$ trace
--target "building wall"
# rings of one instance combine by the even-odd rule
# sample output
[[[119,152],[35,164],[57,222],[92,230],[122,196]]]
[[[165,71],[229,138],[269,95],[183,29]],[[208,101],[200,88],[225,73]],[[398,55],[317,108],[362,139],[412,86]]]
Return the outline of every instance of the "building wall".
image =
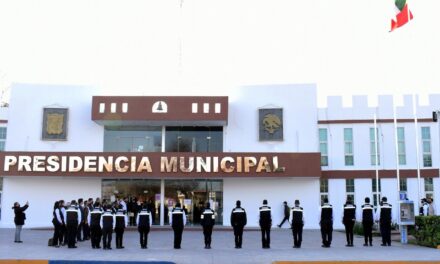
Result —
[[[4,189],[2,219],[0,223],[0,227],[14,227],[14,212],[10,209],[14,202],[19,202],[22,207],[28,200],[30,204],[26,212],[27,220],[26,218],[25,227],[52,227],[52,214],[54,202],[63,198],[66,202],[75,199],[82,198],[86,199],[91,198],[101,197],[101,180],[96,178],[79,178],[57,177],[4,177]]]
[[[92,96],[96,94],[97,90],[91,87],[72,86],[20,84],[14,84],[11,90],[7,138],[6,151],[103,151],[103,127],[96,124],[91,119]],[[43,110],[44,107],[66,107],[69,109],[68,118],[68,141],[41,141]]]
[[[319,228],[319,208],[320,204],[319,197],[319,179],[289,178],[279,178],[263,179],[259,178],[245,179],[233,179],[229,178],[224,180],[223,187],[224,206],[223,223],[226,226],[230,226],[230,214],[235,205],[237,200],[240,200],[247,213],[248,222],[247,227],[254,227],[258,226],[259,213],[258,209],[262,204],[263,199],[267,199],[268,203],[272,210],[273,227],[280,223],[283,218],[283,202],[287,201],[289,206],[292,207],[296,199],[300,200],[301,205],[304,209],[305,228]],[[289,227],[285,223],[283,227]]]
[[[301,84],[297,85],[268,85],[241,87],[235,90],[234,93],[229,95],[229,111],[228,124],[225,128],[224,135],[224,152],[231,152],[317,152],[318,147],[317,142],[317,110],[316,85],[310,84]],[[277,108],[279,107],[283,108],[283,114],[284,140],[280,142],[260,142],[258,132],[258,108]]]

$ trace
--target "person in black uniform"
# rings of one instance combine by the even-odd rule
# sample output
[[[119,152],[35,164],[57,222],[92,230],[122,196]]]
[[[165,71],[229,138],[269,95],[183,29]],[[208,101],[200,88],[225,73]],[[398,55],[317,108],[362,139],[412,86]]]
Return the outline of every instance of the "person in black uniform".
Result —
[[[171,212],[170,220],[170,224],[172,227],[174,231],[174,248],[176,249],[180,249],[181,247],[181,243],[183,230],[185,225],[186,225],[186,215],[179,202],[177,202],[176,205]]]
[[[324,203],[321,207],[321,218],[320,222],[322,239],[322,247],[329,248],[331,245],[332,240],[333,222],[333,211],[331,203],[330,205],[327,198],[324,198]]]
[[[232,210],[231,215],[231,220],[230,218],[231,226],[232,226],[234,230],[235,242],[235,248],[242,248],[242,239],[244,226],[246,226],[247,222],[247,217],[245,209],[241,207],[241,201],[237,200],[236,203],[236,207]]]
[[[203,230],[205,246],[205,249],[210,249],[211,247],[211,239],[213,227],[215,223],[215,212],[210,208],[210,204],[209,201],[206,205],[206,207],[202,213],[200,217],[201,221],[201,225],[203,226]]]
[[[261,229],[262,235],[262,248],[266,249],[270,248],[270,231],[272,224],[271,212],[271,208],[267,205],[267,200],[263,200],[263,204],[259,209],[259,224]]]
[[[353,232],[354,226],[356,219],[356,205],[354,205],[352,200],[351,197],[347,197],[346,203],[344,206],[342,223],[343,223],[345,227],[347,244],[345,245],[348,247],[353,247]]]
[[[374,209],[373,205],[370,204],[370,199],[371,198],[367,197],[365,199],[365,203],[362,207],[362,222],[364,234],[364,246],[368,246],[368,245],[372,246],[372,230],[374,222]]]
[[[76,201],[72,199],[70,206],[64,213],[64,218],[66,222],[67,236],[67,240],[68,248],[77,248],[76,244],[75,246],[78,227],[81,220],[81,215],[77,208],[76,207]]]
[[[380,230],[382,238],[382,242],[381,246],[391,246],[391,231],[392,211],[392,205],[388,203],[387,202],[387,198],[383,196],[382,201],[382,202],[380,206],[380,212],[379,214],[380,218],[379,223],[380,221]]]
[[[60,214],[61,222],[60,239],[60,244],[61,246],[65,246],[67,243],[67,232],[65,216],[66,209],[64,200],[60,200],[59,203]]]
[[[114,215],[112,213],[112,207],[110,204],[106,206],[106,211],[102,214],[101,221],[100,225],[102,230],[103,248],[105,250],[109,250],[113,249],[111,247],[112,233],[116,223]]]
[[[137,212],[136,223],[137,227],[138,225],[138,230],[140,234],[140,244],[142,249],[146,249],[147,248],[148,236],[149,231],[152,224],[152,217],[151,213],[148,208],[148,206],[145,202],[142,209],[138,214]]]
[[[303,228],[304,224],[303,209],[300,205],[300,204],[299,200],[295,200],[294,204],[296,205],[291,209],[290,216],[290,221],[293,235],[294,243],[294,248],[299,248],[301,247],[302,239]]]
[[[116,221],[115,225],[116,241],[116,248],[118,249],[122,249],[124,248],[123,243],[123,235],[128,223],[128,219],[125,211],[122,204],[120,204],[115,216],[115,221]]]
[[[280,229],[286,220],[287,221],[290,223],[291,223],[289,219],[290,217],[290,209],[287,203],[287,201],[284,201],[283,206],[284,204],[284,217],[282,221],[278,226]]]
[[[101,209],[99,202],[95,202],[93,209],[89,214],[88,217],[88,222],[90,227],[91,239],[92,248],[97,248],[95,249],[101,248],[100,246],[100,242],[102,234],[102,230],[100,225],[101,221],[102,212]]]

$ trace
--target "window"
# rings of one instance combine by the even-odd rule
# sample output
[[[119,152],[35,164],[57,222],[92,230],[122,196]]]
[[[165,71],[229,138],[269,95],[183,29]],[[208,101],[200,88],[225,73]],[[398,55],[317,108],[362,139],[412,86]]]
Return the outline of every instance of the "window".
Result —
[[[327,198],[328,200],[328,179],[320,179],[320,194],[321,204],[323,204],[324,199]]]
[[[431,146],[430,127],[423,127],[421,128],[422,132],[422,141],[423,161],[423,166],[426,167],[432,167],[432,163]]]
[[[433,182],[433,178],[425,178],[424,181],[424,186],[426,198],[433,198],[434,194]]]
[[[162,127],[134,126],[105,126],[104,133],[104,151],[107,152],[161,152],[162,144]]]
[[[346,195],[348,199],[350,197],[354,204],[355,202],[355,184],[354,179],[346,179]]]
[[[5,127],[0,127],[0,151],[4,151],[5,149],[6,138],[7,128]]]
[[[400,187],[400,191],[404,191],[407,192],[407,179],[405,178],[400,178],[399,181]]]
[[[223,152],[223,127],[166,127],[165,142],[165,151],[168,152]]]
[[[372,179],[372,186],[373,200],[373,204],[376,208],[378,205],[378,201],[380,200],[381,196],[381,182],[379,178],[379,187],[378,189],[379,197],[377,197],[377,184],[376,179]]]
[[[379,136],[379,132],[377,127],[376,132],[376,134],[374,128],[370,128],[370,149],[371,165],[376,165],[376,137],[378,140]],[[379,140],[377,143],[377,165],[380,165],[380,153]]]
[[[344,145],[345,161],[345,165],[348,166],[352,166],[354,165],[353,148],[353,132],[352,128],[344,128]]]
[[[405,135],[404,128],[402,127],[398,127],[397,130],[398,148],[398,153],[399,165],[406,165],[406,160],[405,141]]]
[[[328,166],[328,144],[327,129],[325,128],[320,128],[319,131],[319,144],[321,155],[321,166]]]

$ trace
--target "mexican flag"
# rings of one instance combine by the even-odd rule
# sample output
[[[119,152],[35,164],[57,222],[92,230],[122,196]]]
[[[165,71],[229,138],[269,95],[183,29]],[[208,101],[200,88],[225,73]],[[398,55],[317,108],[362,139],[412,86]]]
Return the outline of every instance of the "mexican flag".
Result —
[[[395,5],[397,9],[397,13],[396,18],[391,20],[391,28],[390,32],[404,25],[414,18],[411,12],[408,7],[407,2],[406,0],[395,0]]]

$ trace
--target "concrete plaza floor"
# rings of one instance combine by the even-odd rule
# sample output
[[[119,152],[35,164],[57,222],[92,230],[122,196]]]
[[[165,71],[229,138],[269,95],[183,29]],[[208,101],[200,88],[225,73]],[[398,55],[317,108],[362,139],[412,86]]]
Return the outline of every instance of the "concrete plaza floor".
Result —
[[[302,249],[292,249],[292,238],[290,229],[283,229],[273,228],[271,234],[271,249],[262,249],[260,231],[244,231],[243,249],[235,249],[232,230],[222,228],[214,231],[213,236],[212,249],[208,250],[203,248],[203,235],[201,230],[185,230],[183,236],[182,249],[176,250],[172,248],[173,234],[171,230],[153,229],[150,233],[149,238],[148,249],[140,249],[138,239],[138,233],[134,230],[125,231],[124,242],[125,249],[115,249],[114,234],[112,244],[113,250],[92,249],[89,241],[77,243],[78,249],[69,249],[65,247],[56,248],[47,246],[48,239],[53,233],[49,230],[36,230],[24,229],[22,233],[23,244],[14,243],[14,229],[0,229],[0,259],[37,259],[60,260],[111,260],[144,261],[150,260],[171,261],[177,263],[270,263],[274,261],[287,260],[296,261],[307,260],[320,261],[353,260],[363,261],[368,260],[421,260],[440,261],[440,250],[412,245],[403,245],[395,241],[391,247],[380,247],[380,238],[374,238],[373,247],[363,247],[363,238],[355,235],[354,248],[345,248],[345,234],[337,231],[333,232],[334,238],[331,248],[321,248],[320,230],[305,230]]]

